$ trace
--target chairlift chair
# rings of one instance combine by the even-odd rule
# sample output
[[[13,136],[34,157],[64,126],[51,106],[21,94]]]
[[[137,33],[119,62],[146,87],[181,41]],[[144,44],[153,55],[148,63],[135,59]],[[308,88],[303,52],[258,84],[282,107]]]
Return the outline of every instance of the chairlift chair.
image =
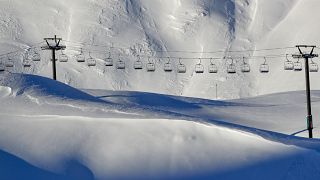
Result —
[[[211,61],[213,60],[211,57],[210,62],[210,64],[208,68],[208,72],[211,73],[217,73],[218,71],[218,67]]]
[[[28,54],[25,54],[23,58],[22,64],[24,68],[28,68],[31,67],[32,63],[32,58],[29,57]]]
[[[24,61],[23,59],[22,65],[23,63],[23,67],[27,68],[31,67],[31,61],[29,59],[25,59]]]
[[[150,56],[148,59],[148,62],[146,66],[147,72],[154,72],[155,70],[155,64],[154,63],[150,61]]]
[[[138,60],[134,62],[134,68],[135,70],[139,70],[143,69],[143,64],[141,60],[140,61],[140,57],[138,57]]]
[[[64,53],[61,49],[61,53],[59,57],[59,61],[62,62],[68,62],[68,56],[65,54]]]
[[[245,73],[250,72],[250,66],[246,61],[245,63],[245,59],[243,56],[243,63],[241,67],[241,72]]]
[[[9,68],[14,67],[14,63],[12,59],[10,58],[9,57],[5,64],[5,66]]]
[[[34,54],[32,56],[32,60],[37,62],[41,60],[40,54],[38,52],[34,52]]]
[[[229,64],[227,68],[227,73],[232,74],[236,73],[236,66],[233,64]]]
[[[91,52],[89,52],[89,58],[87,60],[87,64],[89,67],[94,66],[96,66],[96,60],[91,56]]]
[[[179,63],[177,67],[178,73],[186,73],[186,65],[181,63],[181,58],[179,58]]]
[[[260,70],[259,68],[260,72],[261,73],[268,73],[269,71],[269,64],[268,66],[267,61],[265,57],[264,58],[264,64],[263,62],[260,66]]]
[[[108,66],[113,66],[113,59],[111,57],[111,52],[109,52],[109,56],[105,59],[105,65]]]
[[[294,70],[294,63],[288,59],[288,54],[286,54],[286,61],[284,63],[284,70]]]
[[[125,69],[125,62],[120,59],[120,56],[118,61],[117,62],[117,66],[116,64],[117,69]]]
[[[250,72],[250,65],[248,64],[243,64],[241,68],[241,72],[246,73],[246,72]]]
[[[236,72],[236,65],[234,63],[232,58],[231,57],[231,62],[227,67],[227,73],[231,74],[235,74]]]
[[[0,63],[0,72],[4,72],[5,70],[5,66],[1,61]]]
[[[168,56],[168,60],[164,65],[164,71],[167,72],[172,72],[173,68],[172,69],[172,64],[170,63],[170,59]]]
[[[294,71],[302,71],[302,64],[299,60],[299,57],[298,59],[295,63],[294,61]]]
[[[316,63],[311,60],[311,63],[309,65],[309,71],[312,72],[318,72],[318,68],[319,70],[317,63]]]
[[[199,63],[195,65],[195,72],[198,73],[204,73],[204,67],[201,63],[201,58],[199,58]]]
[[[82,49],[80,49],[80,54],[78,54],[76,58],[77,62],[85,62],[85,57],[83,53]]]

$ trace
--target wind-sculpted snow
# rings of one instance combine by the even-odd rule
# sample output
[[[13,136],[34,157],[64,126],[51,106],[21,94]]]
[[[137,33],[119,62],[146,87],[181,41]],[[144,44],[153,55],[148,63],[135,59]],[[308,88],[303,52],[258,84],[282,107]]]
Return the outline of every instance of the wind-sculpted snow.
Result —
[[[14,91],[14,95],[21,95],[26,93],[29,94],[36,93],[37,95],[48,96],[53,96],[57,98],[65,99],[80,100],[93,101],[100,102],[102,101],[90,95],[62,83],[57,81],[53,81],[45,77],[38,76],[32,75],[10,74],[6,74],[2,79],[1,85],[8,86],[10,87],[6,87],[7,91]],[[36,90],[38,92],[32,92]]]
[[[56,82],[52,80],[31,75],[12,74],[1,80],[1,86],[12,88],[12,95],[1,98],[0,121],[0,160],[1,170],[6,170],[6,177],[17,177],[10,173],[12,166],[19,167],[19,171],[29,179],[44,179],[41,177],[60,179],[129,179],[258,179],[316,179],[320,177],[319,172],[320,148],[318,139],[311,140],[294,136],[287,133],[305,125],[299,118],[302,111],[290,111],[296,118],[290,118],[291,124],[278,122],[282,115],[289,107],[294,109],[300,106],[299,102],[301,92],[284,93],[253,98],[228,101],[219,101],[136,92],[124,92],[97,90],[91,90],[81,91]],[[33,97],[39,100],[39,104],[25,97],[31,89]],[[70,90],[82,96],[67,95]],[[267,122],[271,124],[278,124],[277,129],[273,126],[264,126]],[[319,130],[315,128],[315,137],[319,137]],[[265,112],[269,114],[273,113],[270,118],[263,116]],[[314,101],[314,107],[319,108],[318,102]],[[43,103],[43,95],[49,98]],[[286,101],[280,100],[288,97],[293,97]],[[302,132],[295,136],[306,136]],[[20,93],[13,93],[23,89]],[[317,97],[318,92],[312,94]],[[277,107],[277,112],[272,108]],[[55,83],[57,88],[52,87]],[[316,127],[320,126],[315,122]]]
[[[65,166],[65,170],[63,174],[58,174],[38,168],[17,157],[13,155],[0,150],[0,161],[1,175],[1,179],[12,180],[21,179],[25,179],[44,180],[42,179],[51,180],[67,180],[71,179],[84,180],[90,180],[94,178],[92,172],[82,165],[76,162],[71,162],[73,161],[66,162]]]
[[[320,5],[318,0],[245,0],[241,1],[229,0],[98,0],[94,1],[82,0],[55,1],[5,0],[0,2],[0,54],[21,50],[8,56],[1,56],[0,61],[5,63],[8,58],[14,59],[14,67],[6,70],[16,73],[0,73],[0,179],[282,179],[320,179],[319,114],[320,110],[319,73],[311,73],[312,103],[315,139],[307,139],[305,94],[304,72],[290,72],[282,70],[284,58],[266,58],[271,70],[268,74],[260,74],[259,68],[264,56],[296,53],[296,48],[290,48],[265,51],[260,50],[281,47],[291,47],[297,44],[320,45],[317,20],[320,14],[315,8]],[[49,51],[41,51],[39,42],[55,34],[63,38],[69,60],[65,63],[57,62],[57,81],[51,81],[52,70]],[[220,57],[213,62],[220,68],[217,74],[207,74],[209,60],[201,59],[206,72],[202,74],[194,73],[195,65],[199,58]],[[32,62],[32,68],[25,70],[21,65],[26,48],[30,56],[37,50],[41,55],[41,62]],[[145,69],[138,71],[133,69],[133,64],[139,56],[145,67],[149,56],[156,66],[155,72],[147,73]],[[125,70],[118,70],[114,67],[105,67],[104,60],[109,50],[115,63],[119,58],[127,64]],[[84,63],[77,63],[75,58],[82,48],[87,59],[89,54],[97,60],[97,66],[89,67]],[[237,66],[237,74],[227,74],[226,69],[230,62],[222,58],[232,56]],[[173,73],[164,73],[163,66],[168,60],[153,57],[169,57],[174,66]],[[246,74],[240,73],[243,55],[251,67],[251,72]],[[187,66],[187,74],[175,73],[179,59]],[[34,45],[37,49],[29,49]],[[263,96],[248,98],[257,95]]]
[[[64,168],[64,162],[69,159],[75,159],[88,167],[92,171],[96,178],[114,178],[139,179],[143,177],[147,179],[161,178],[196,177],[208,176],[212,178],[221,176],[234,178],[240,176],[246,179],[252,179],[265,173],[270,175],[261,177],[263,179],[296,176],[296,173],[302,173],[304,177],[314,179],[318,176],[316,172],[308,173],[318,168],[318,161],[320,157],[318,153],[280,144],[265,140],[255,135],[210,125],[206,125],[185,121],[156,120],[104,119],[96,119],[77,117],[65,117],[57,118],[48,116],[36,118],[28,121],[22,121],[23,117],[14,117],[20,122],[2,123],[2,127],[7,127],[1,131],[6,138],[1,138],[0,144],[4,144],[4,148],[15,154],[23,157],[28,161],[40,167],[44,167],[58,173],[62,173]],[[16,136],[14,132],[23,126],[24,131],[20,131],[20,136]],[[15,130],[8,129],[8,125],[15,126]],[[28,143],[30,138],[32,138],[32,144]],[[227,175],[232,171],[234,175]],[[32,131],[35,127],[38,131]],[[20,149],[17,147],[25,147]]]

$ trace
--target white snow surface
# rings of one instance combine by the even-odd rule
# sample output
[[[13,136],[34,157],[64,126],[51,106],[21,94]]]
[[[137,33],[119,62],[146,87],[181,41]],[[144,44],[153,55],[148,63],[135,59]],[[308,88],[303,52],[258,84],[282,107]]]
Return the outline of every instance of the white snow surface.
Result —
[[[312,140],[300,137],[307,134],[296,132],[305,129],[304,117],[300,118],[302,112],[297,110],[304,105],[300,97],[300,92],[293,92],[229,101],[217,101],[139,92],[123,92],[99,90],[89,90],[81,91],[59,82],[41,76],[14,74],[7,73],[1,75],[1,94],[6,94],[1,97],[0,124],[0,150],[10,153],[43,170],[60,175],[67,175],[71,167],[68,162],[75,161],[84,167],[77,171],[85,171],[87,179],[175,179],[179,178],[190,179],[212,179],[216,178],[235,179],[319,179],[319,172],[320,148],[318,139]],[[316,138],[320,137],[318,120],[316,120],[314,133]],[[316,109],[320,107],[319,101],[312,102]],[[312,93],[317,97],[318,91]],[[289,114],[287,109],[292,109]],[[290,120],[285,120],[284,115]]]
[[[145,69],[141,71],[136,71],[131,67],[139,54],[145,66],[147,62],[147,56],[170,56],[174,65],[178,63],[177,57],[196,58],[235,56],[233,57],[277,55],[297,52],[296,48],[284,50],[238,52],[230,53],[226,51],[231,51],[286,47],[292,47],[298,44],[320,45],[318,33],[319,26],[314,20],[319,19],[320,13],[314,8],[319,6],[318,0],[201,0],[119,0],[67,0],[46,1],[42,0],[1,0],[0,5],[0,53],[27,48],[42,41],[44,37],[51,37],[55,34],[67,41],[62,43],[68,46],[66,52],[70,59],[69,63],[58,63],[58,80],[79,88],[140,91],[207,98],[215,98],[215,85],[218,84],[218,98],[223,99],[229,99],[254,96],[272,93],[301,90],[305,89],[303,72],[284,72],[283,67],[284,58],[277,58],[267,59],[271,69],[269,74],[260,74],[258,70],[264,58],[248,58],[252,71],[248,74],[240,73],[241,58],[235,58],[239,73],[232,75],[226,73],[227,62],[223,59],[215,60],[219,67],[219,74],[195,74],[194,69],[197,59],[182,60],[187,66],[187,74],[164,73],[162,68],[166,60],[156,60],[156,73],[146,73]],[[41,51],[42,61],[27,72],[51,77],[50,51]],[[105,67],[103,61],[112,44],[116,47],[112,49],[112,57],[116,61],[119,55],[126,63],[126,71],[117,70],[113,67]],[[88,50],[92,51],[91,55],[99,61],[97,67],[88,68],[85,64],[78,64],[73,56],[78,54],[81,47],[85,49],[85,54],[88,59]],[[11,58],[15,60],[15,72],[21,71],[22,54],[13,54]],[[319,73],[312,73],[311,78],[311,88],[315,90],[320,89],[320,83],[315,79],[319,78]],[[200,53],[172,52],[154,52],[157,51],[191,51]],[[222,51],[214,54],[202,53],[209,51]],[[208,59],[203,61],[206,70],[209,63]],[[8,57],[2,57],[3,62]]]
[[[240,73],[241,57],[276,55],[296,52],[296,48],[267,51],[244,51],[284,47],[292,47],[298,44],[320,45],[318,31],[320,27],[316,22],[320,15],[316,8],[320,5],[319,0],[125,0],[57,0],[53,1],[39,0],[0,0],[0,54],[36,46],[41,55],[41,62],[32,62],[32,68],[24,70],[22,66],[23,53],[10,54],[15,66],[0,75],[0,179],[94,179],[320,179],[319,115],[320,109],[319,73],[311,73],[312,104],[315,139],[307,139],[305,115],[306,107],[304,72],[283,71],[284,58],[267,59],[271,73],[261,74],[258,69],[264,58],[248,58],[252,71],[247,74]],[[51,70],[50,51],[39,51],[44,37],[51,37],[55,34],[63,38],[69,60],[65,63],[57,62],[57,81],[51,81]],[[166,60],[155,60],[157,71],[148,74],[145,69],[138,71],[132,68],[139,55],[145,66],[148,56],[154,57],[161,56],[170,57],[176,69],[179,57],[196,59],[181,59],[187,66],[187,74],[165,73],[162,68]],[[218,74],[195,74],[194,68],[199,58],[222,57],[214,61],[219,67]],[[126,62],[126,70],[120,70],[104,66],[104,59],[112,45],[111,54],[115,62],[119,57]],[[86,56],[97,58],[97,67],[89,67],[84,63],[76,63],[76,56],[82,47]],[[240,57],[235,59],[238,74],[226,74],[227,61],[223,60],[224,56]],[[6,63],[8,56],[0,56],[0,61]],[[211,62],[204,59],[205,71]],[[217,53],[204,53],[209,51],[221,51]]]

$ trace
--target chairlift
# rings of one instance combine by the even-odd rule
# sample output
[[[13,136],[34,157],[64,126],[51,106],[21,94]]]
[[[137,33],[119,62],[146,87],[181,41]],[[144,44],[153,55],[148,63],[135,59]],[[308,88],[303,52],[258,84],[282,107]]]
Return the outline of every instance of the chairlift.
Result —
[[[311,58],[311,63],[309,65],[309,71],[312,72],[318,72],[318,68],[319,70],[318,65],[318,64],[312,61],[312,60]]]
[[[246,73],[246,72],[250,72],[250,65],[246,62],[245,61],[245,57],[243,57],[243,63],[241,67],[241,72]]]
[[[294,71],[302,71],[302,64],[299,60],[299,57],[298,59],[295,63],[294,61]]]
[[[268,73],[269,71],[269,65],[267,64],[267,60],[265,56],[264,59],[264,64],[263,62],[260,66],[260,73]]]
[[[179,63],[177,67],[178,73],[186,73],[186,65],[181,63],[181,58],[179,58]]]
[[[148,57],[148,62],[146,66],[147,72],[154,72],[155,70],[155,64],[154,63],[150,61],[150,57]]]
[[[9,68],[14,67],[14,63],[12,59],[9,57],[8,58],[8,59],[5,64],[5,66]]]
[[[134,62],[134,68],[135,70],[139,70],[143,69],[143,64],[141,60],[140,61],[140,57],[138,57],[138,60]]]
[[[231,62],[227,67],[227,73],[232,74],[236,73],[236,65],[234,63],[232,58],[231,57]]]
[[[32,59],[27,55],[29,54],[25,54],[23,58],[22,65],[24,68],[28,68],[31,67],[32,63]]]
[[[107,58],[105,60],[105,65],[108,66],[113,66],[113,59],[111,57],[111,52],[109,52],[109,54]]]
[[[24,59],[22,63],[23,65],[23,67],[27,68],[31,67],[31,61],[28,59]]]
[[[92,66],[96,66],[96,60],[92,57],[91,56],[91,52],[89,52],[89,58],[87,60],[87,64],[90,68]]]
[[[211,73],[217,73],[218,71],[218,67],[211,61],[213,60],[211,57],[210,62],[210,64],[208,68],[208,72]]]
[[[82,49],[80,49],[80,54],[78,54],[76,58],[77,62],[85,62],[85,57],[83,53]]]
[[[288,59],[288,54],[286,54],[286,61],[284,63],[284,70],[294,70],[294,63]]]
[[[168,60],[164,65],[164,71],[167,72],[172,72],[173,68],[172,69],[172,64],[170,63],[170,59],[168,56]]]
[[[5,66],[1,61],[0,63],[0,72],[4,72],[5,70]]]
[[[204,67],[201,63],[201,58],[199,58],[199,63],[195,65],[195,72],[198,73],[204,73]]]
[[[61,49],[61,53],[59,57],[59,61],[62,62],[68,62],[68,56],[65,54],[64,53]]]
[[[117,62],[117,66],[116,64],[117,69],[125,69],[125,62],[120,59],[120,56],[118,61]]]
[[[35,51],[33,55],[32,56],[32,60],[37,62],[41,60],[40,54],[39,53]]]

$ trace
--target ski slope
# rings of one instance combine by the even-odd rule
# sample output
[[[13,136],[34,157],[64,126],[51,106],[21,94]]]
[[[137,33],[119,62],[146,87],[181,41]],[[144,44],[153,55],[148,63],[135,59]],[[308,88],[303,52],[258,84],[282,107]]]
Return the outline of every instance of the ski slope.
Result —
[[[305,136],[304,132],[290,135],[304,128],[303,111],[292,110],[290,118],[291,124],[279,123],[287,113],[288,108],[299,109],[304,105],[299,96],[300,92],[291,92],[238,100],[226,101],[217,101],[139,92],[124,92],[97,90],[89,90],[81,91],[59,82],[46,78],[33,75],[11,74],[1,74],[0,146],[2,159],[0,165],[1,169],[7,170],[2,177],[12,178],[20,175],[7,172],[21,166],[21,172],[32,179],[44,177],[66,179],[77,177],[77,179],[172,179],[182,178],[187,179],[211,179],[215,178],[232,179],[319,179],[319,172],[320,148],[318,139],[311,140],[297,136]],[[316,119],[315,137],[319,138],[319,124]],[[319,104],[316,100],[313,104],[314,109],[319,108]],[[313,96],[317,97],[318,92],[313,92]],[[276,111],[271,107],[278,107]]]

